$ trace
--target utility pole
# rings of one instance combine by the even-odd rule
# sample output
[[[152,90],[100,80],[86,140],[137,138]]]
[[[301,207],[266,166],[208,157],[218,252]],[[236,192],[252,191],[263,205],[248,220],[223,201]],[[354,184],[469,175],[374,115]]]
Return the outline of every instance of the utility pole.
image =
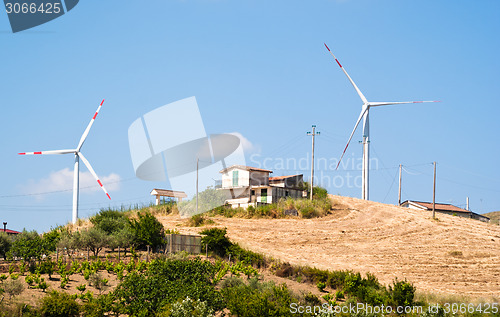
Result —
[[[432,208],[433,214],[433,219],[435,219],[435,201],[436,185],[436,162],[433,162],[434,168],[434,173],[433,190],[433,210]]]
[[[312,200],[313,194],[314,173],[314,159],[315,141],[315,137],[316,135],[320,135],[320,132],[316,132],[315,129],[316,129],[316,125],[312,125],[312,134],[311,132],[307,132],[307,136],[308,135],[312,136],[312,153],[311,172],[310,191],[310,200]]]
[[[199,168],[199,158],[197,158],[196,173],[196,214],[198,214],[198,190],[199,176],[198,172]]]
[[[399,167],[399,182],[398,199],[398,206],[401,206],[401,198],[402,182],[402,164],[400,164]]]

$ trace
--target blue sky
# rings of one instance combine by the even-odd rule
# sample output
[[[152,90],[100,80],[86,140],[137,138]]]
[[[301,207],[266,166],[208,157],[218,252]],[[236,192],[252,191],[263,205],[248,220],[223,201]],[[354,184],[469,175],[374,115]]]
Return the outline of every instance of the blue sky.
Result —
[[[299,172],[309,179],[309,163],[293,166],[292,162],[304,162],[310,156],[311,138],[305,135],[315,123],[322,134],[316,139],[316,157],[329,162],[339,158],[361,109],[361,101],[324,46],[326,42],[367,98],[372,101],[441,100],[441,103],[393,106],[372,109],[370,113],[372,167],[370,185],[370,199],[387,203],[397,203],[397,168],[400,163],[407,166],[403,176],[403,199],[431,201],[432,197],[432,161],[438,161],[437,201],[463,206],[468,195],[472,210],[481,213],[500,210],[498,125],[500,64],[499,57],[500,5],[499,1],[375,1],[371,0],[317,1],[213,1],[205,0],[167,1],[108,1],[82,1],[67,15],[35,28],[12,35],[6,12],[0,13],[1,103],[3,118],[0,128],[1,146],[0,221],[8,221],[8,228],[45,230],[71,220],[72,186],[66,175],[72,171],[73,158],[69,155],[38,157],[21,157],[17,152],[74,148],[101,99],[107,99],[82,150],[110,192],[111,201],[95,186],[80,193],[80,215],[86,217],[104,207],[150,203],[150,189],[168,185],[135,179],[128,146],[127,129],[134,120],[155,108],[191,96],[196,96],[207,133],[238,132],[249,141],[246,147],[247,163],[254,166],[268,162],[278,176]],[[317,170],[317,177],[332,193],[360,197],[361,188],[347,185],[348,179],[360,178],[361,133],[358,129],[346,154],[346,163],[355,162],[339,172],[324,165]],[[88,171],[82,166],[82,179]],[[288,159],[289,165],[278,165]]]

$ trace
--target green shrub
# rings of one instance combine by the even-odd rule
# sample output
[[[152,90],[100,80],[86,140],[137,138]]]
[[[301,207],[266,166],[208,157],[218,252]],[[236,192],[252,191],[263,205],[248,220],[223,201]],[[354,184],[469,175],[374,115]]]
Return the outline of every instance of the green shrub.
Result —
[[[350,273],[349,271],[333,271],[328,273],[328,277],[327,284],[333,289],[343,288],[347,275],[348,277]]]
[[[344,298],[344,291],[340,290],[338,290],[337,292],[336,290],[335,296],[335,300],[345,299]]]
[[[24,289],[24,285],[23,284],[20,280],[16,279],[11,279],[4,281],[2,284],[3,289],[9,296],[11,298],[18,295],[22,293]]]
[[[128,226],[128,222],[127,218],[124,213],[116,210],[108,209],[101,209],[99,213],[94,216],[90,218],[91,223],[96,227],[104,231],[109,235],[113,234],[121,230],[126,226]]]
[[[315,199],[319,200],[328,198],[328,193],[326,189],[321,187],[315,186],[313,188],[313,199]]]
[[[416,288],[410,283],[405,280],[400,282],[397,278],[393,282],[393,284],[389,286],[389,292],[392,305],[397,306],[410,306],[414,304],[414,300]]]
[[[49,275],[49,279],[51,279],[55,269],[56,265],[56,263],[50,260],[45,260],[47,261],[43,261],[38,265],[39,273],[42,274],[47,274]]]
[[[64,317],[79,316],[79,306],[75,299],[70,295],[63,292],[52,291],[42,298],[40,304],[40,312],[42,316],[47,317]]]
[[[88,280],[91,286],[92,286],[100,291],[100,292],[104,290],[108,287],[108,280],[102,277],[102,275],[98,272],[90,275]]]
[[[56,247],[61,237],[61,232],[63,231],[63,227],[58,227],[53,229],[52,229],[48,232],[43,234],[42,237],[42,241],[43,249],[47,251],[53,252],[56,251]]]
[[[38,284],[37,287],[37,288],[42,290],[44,293],[48,287],[48,285],[44,278],[41,278],[41,279]]]
[[[314,207],[310,206],[304,206],[304,207],[299,209],[300,216],[303,218],[308,219],[313,218],[318,216]]]
[[[303,300],[307,306],[317,306],[321,305],[321,301],[317,295],[310,293],[308,293],[304,295]]]
[[[154,312],[159,311],[161,308],[174,303],[187,297],[206,302],[208,306],[215,311],[221,310],[223,307],[222,297],[216,289],[212,282],[217,272],[217,267],[208,261],[202,261],[197,258],[193,260],[172,260],[168,259],[156,259],[152,261],[144,273],[133,272],[126,275],[123,280],[117,287],[113,294],[120,299],[121,304],[120,313],[124,314],[146,316],[152,316]]]
[[[295,271],[293,266],[292,266],[288,263],[280,263],[275,272],[275,276],[276,275],[280,277],[289,277],[293,275],[295,275]]]
[[[18,303],[5,304],[1,304],[0,302],[0,316],[3,317],[36,317],[40,316],[40,315],[36,309],[30,305],[22,302],[16,302]]]
[[[15,237],[11,246],[9,253],[13,256],[19,257],[26,261],[41,260],[42,254],[47,253],[47,250],[45,250],[42,238],[36,231],[29,231],[23,230],[23,232]]]
[[[92,317],[115,316],[119,316],[119,306],[115,305],[116,299],[113,294],[107,294],[101,295],[97,297],[93,297],[91,292],[87,292],[82,296],[80,296],[84,302],[83,306],[80,307],[84,317]]]
[[[226,234],[227,233],[226,228],[222,229],[218,228],[213,228],[209,229],[205,229],[199,233],[203,236],[201,240],[201,246],[203,250],[208,244],[208,250],[221,257],[225,257],[228,251],[232,244]]]
[[[213,224],[216,223],[212,220],[201,214],[198,214],[191,217],[188,222],[188,226],[197,227],[209,224]]]
[[[76,289],[82,293],[83,295],[83,293],[86,289],[86,284],[81,284],[77,286],[76,285]]]
[[[326,283],[324,282],[318,282],[316,285],[318,289],[320,292],[324,292],[326,285]]]
[[[244,262],[244,263],[252,265],[258,268],[262,268],[266,267],[266,258],[261,254],[253,252],[249,250],[244,249],[238,245],[230,242],[231,244],[227,250],[231,255],[232,259]]]
[[[163,244],[164,233],[164,229],[163,225],[159,222],[157,218],[148,212],[138,214],[138,219],[134,219],[130,221],[130,225],[135,236],[137,242],[139,246],[144,247],[148,245],[154,248],[156,248]]]
[[[284,284],[278,286],[271,282],[263,283],[254,278],[249,280],[247,285],[239,279],[233,278],[229,282],[221,284],[221,291],[224,297],[226,303],[226,307],[230,310],[231,314],[241,317],[260,316],[294,316],[290,311],[290,304],[298,301]]]

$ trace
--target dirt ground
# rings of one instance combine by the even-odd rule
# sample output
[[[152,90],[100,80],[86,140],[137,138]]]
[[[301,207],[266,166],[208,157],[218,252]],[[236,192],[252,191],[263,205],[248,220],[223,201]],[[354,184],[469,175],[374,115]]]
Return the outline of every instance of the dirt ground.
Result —
[[[500,298],[500,226],[454,216],[437,214],[438,220],[433,220],[430,213],[347,197],[331,196],[335,205],[331,215],[322,218],[310,219],[250,219],[217,217],[212,218],[219,227],[226,227],[230,238],[246,248],[294,264],[311,266],[323,269],[342,270],[348,269],[365,273],[369,272],[375,274],[383,284],[389,284],[395,278],[410,280],[421,291],[446,295],[454,294],[487,299]],[[186,227],[186,220],[175,216],[165,216],[160,218],[167,228],[177,228],[182,233],[196,233],[204,228]]]

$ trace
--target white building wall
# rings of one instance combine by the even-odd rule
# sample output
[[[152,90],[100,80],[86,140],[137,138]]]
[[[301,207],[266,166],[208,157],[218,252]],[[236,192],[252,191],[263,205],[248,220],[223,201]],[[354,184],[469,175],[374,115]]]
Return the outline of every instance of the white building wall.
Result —
[[[222,189],[226,189],[234,187],[244,187],[249,186],[249,181],[250,175],[249,171],[241,169],[232,169],[227,172],[222,174]],[[233,174],[234,170],[238,172],[238,182],[237,186],[233,186]]]

